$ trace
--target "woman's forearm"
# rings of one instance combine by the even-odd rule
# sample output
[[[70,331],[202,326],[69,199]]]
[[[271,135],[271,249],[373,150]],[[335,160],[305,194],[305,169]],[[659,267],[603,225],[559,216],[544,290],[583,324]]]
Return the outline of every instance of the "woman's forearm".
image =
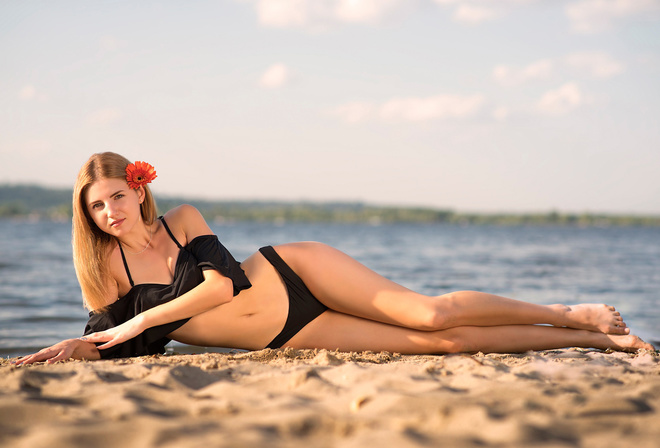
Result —
[[[233,296],[233,284],[231,280],[215,271],[210,270],[204,272],[205,280],[196,287],[184,294],[169,302],[167,302],[145,311],[137,316],[142,319],[142,324],[145,329],[187,318],[200,314],[232,300]]]

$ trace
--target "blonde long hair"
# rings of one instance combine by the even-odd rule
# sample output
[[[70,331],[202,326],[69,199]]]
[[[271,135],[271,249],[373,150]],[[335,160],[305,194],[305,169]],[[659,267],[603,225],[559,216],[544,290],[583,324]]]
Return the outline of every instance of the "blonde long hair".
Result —
[[[82,291],[84,307],[95,312],[101,312],[107,304],[105,287],[110,279],[109,265],[107,257],[117,239],[99,229],[89,214],[86,202],[86,195],[89,188],[93,183],[101,179],[119,179],[126,180],[126,168],[131,162],[121,155],[111,152],[93,154],[80,169],[74,188],[72,208],[73,208],[72,236],[73,258],[76,274]],[[141,205],[141,216],[146,225],[150,225],[154,223],[158,215],[156,204],[148,185],[144,185],[145,198]]]

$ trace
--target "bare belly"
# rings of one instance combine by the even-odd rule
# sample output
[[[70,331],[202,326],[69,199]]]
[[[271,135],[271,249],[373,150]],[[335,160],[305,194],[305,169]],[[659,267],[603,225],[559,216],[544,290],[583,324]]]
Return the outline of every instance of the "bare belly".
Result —
[[[193,317],[184,325],[169,335],[170,338],[183,343],[202,346],[227,347],[255,350],[263,348],[283,329],[288,313],[288,297],[285,285],[276,270],[258,251],[245,260],[241,265],[253,287],[242,291],[230,302]]]

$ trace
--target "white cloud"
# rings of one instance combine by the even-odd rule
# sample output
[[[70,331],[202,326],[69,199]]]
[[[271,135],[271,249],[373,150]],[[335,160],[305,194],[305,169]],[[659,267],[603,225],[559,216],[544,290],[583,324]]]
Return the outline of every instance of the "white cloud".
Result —
[[[568,55],[562,58],[552,59],[543,59],[520,68],[502,64],[496,66],[493,70],[493,77],[500,84],[506,86],[517,86],[531,81],[546,80],[558,75],[567,74],[567,69],[572,69],[571,74],[587,78],[607,78],[615,76],[626,70],[624,65],[606,52],[583,52]]]
[[[235,0],[254,5],[260,24],[271,27],[290,28],[302,28],[317,31],[326,29],[344,23],[378,23],[388,18],[400,16],[404,10],[419,9],[421,0]],[[660,0],[576,0],[566,4],[564,11],[574,30],[583,33],[595,33],[609,28],[614,24],[622,20],[660,14]],[[452,19],[457,22],[469,25],[476,25],[506,16],[512,11],[541,1],[539,0],[432,0],[436,5],[452,10]],[[111,38],[105,44],[116,50],[117,43]]]
[[[494,9],[489,7],[477,6],[467,4],[463,4],[458,6],[453,15],[454,20],[460,23],[473,25],[477,25],[489,20],[492,20],[498,17],[498,12]]]
[[[590,76],[601,78],[608,78],[622,73],[625,69],[624,65],[605,52],[592,52],[590,53],[574,53],[566,57],[566,64]]]
[[[505,65],[499,65],[494,68],[493,75],[497,82],[503,85],[518,85],[529,81],[549,78],[553,70],[555,65],[551,59],[543,59],[528,65],[522,68],[515,68]]]
[[[20,99],[25,100],[31,100],[37,97],[37,92],[36,88],[32,85],[26,85],[19,91],[18,95]]]
[[[571,23],[573,30],[580,33],[595,33],[604,31],[610,28],[617,22],[630,18],[660,13],[660,0],[581,0],[581,1],[570,3],[565,8],[565,12]]]
[[[469,25],[478,25],[484,22],[505,16],[511,9],[527,4],[536,2],[538,0],[433,0],[437,4],[452,7],[454,10],[452,17],[454,21]]]
[[[259,81],[259,86],[266,88],[279,88],[289,83],[292,78],[292,72],[284,63],[277,63],[270,66],[262,75]]]
[[[375,23],[392,16],[410,6],[410,0],[256,0],[255,6],[259,21],[262,25],[283,28],[293,27],[320,30],[342,23]]]
[[[121,111],[116,108],[105,108],[92,112],[87,118],[87,123],[94,126],[105,126],[113,124],[117,122],[121,119],[122,115]]]
[[[543,95],[537,104],[537,110],[542,113],[553,115],[561,115],[569,112],[586,103],[586,98],[575,82],[568,82],[557,89],[549,91]]]
[[[32,101],[34,100],[43,102],[48,100],[48,96],[45,94],[39,91],[31,84],[27,84],[21,88],[18,94],[19,99],[26,101]]]
[[[350,123],[358,123],[373,119],[377,119],[389,122],[418,122],[434,120],[467,118],[477,113],[486,101],[480,93],[468,96],[454,95],[441,95],[426,97],[393,98],[381,104],[375,104],[367,102],[353,102],[342,105],[334,109],[331,113]]]
[[[494,6],[495,7],[510,6],[514,6],[528,4],[537,2],[539,0],[433,0],[434,3],[442,5],[469,4],[473,4],[482,3]]]
[[[484,102],[484,96],[477,94],[469,96],[451,95],[441,95],[423,98],[410,97],[410,98],[393,99],[383,104],[379,109],[379,116],[387,120],[398,121],[424,121],[433,119],[462,118],[472,115],[480,109]]]
[[[377,22],[384,18],[403,5],[404,2],[400,0],[338,0],[337,4],[334,9],[336,17],[341,21],[350,22]]]
[[[305,0],[260,0],[256,6],[258,16],[260,23],[270,26],[279,27],[302,26],[308,21],[311,13],[308,9],[310,4]]]

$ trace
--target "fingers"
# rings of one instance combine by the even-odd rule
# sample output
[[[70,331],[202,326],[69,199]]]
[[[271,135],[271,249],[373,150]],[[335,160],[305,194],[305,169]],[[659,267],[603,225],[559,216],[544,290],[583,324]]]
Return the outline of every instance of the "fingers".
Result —
[[[69,359],[73,353],[76,345],[75,340],[67,340],[43,349],[36,353],[22,357],[13,362],[14,365],[19,366],[32,364],[38,362],[46,361],[48,363],[53,363],[62,360]]]
[[[109,348],[126,341],[138,335],[141,331],[137,330],[134,323],[129,326],[127,322],[122,325],[106,330],[86,335],[79,339],[87,342],[96,343],[105,343],[96,347],[98,349],[102,350]]]
[[[36,362],[40,362],[46,359],[48,359],[48,355],[42,351],[41,351],[34,354],[28,356],[21,359],[19,365],[26,364],[31,364]]]
[[[62,350],[55,356],[46,360],[46,363],[50,364],[61,360],[65,360],[69,358],[71,356],[64,350]]]
[[[121,341],[115,340],[117,339],[113,339],[97,347],[97,349],[101,350],[109,348],[114,346],[120,342]]]
[[[92,334],[81,337],[79,340],[92,343],[100,343],[105,342],[105,344],[100,345],[95,348],[100,350],[109,348],[115,345],[119,342],[118,337],[120,336],[116,335],[109,334],[106,332],[98,332]]]
[[[42,351],[29,355],[20,358],[13,364],[18,366],[23,365],[28,365],[33,363],[48,360],[51,356],[50,357],[51,350],[46,351],[42,350]]]
[[[93,343],[102,342],[106,342],[112,339],[112,336],[109,335],[104,332],[96,332],[98,333],[94,333],[78,338],[79,340]]]
[[[30,361],[31,356],[25,356],[20,358],[15,361],[12,361],[11,364],[18,366],[29,364],[33,361]]]

